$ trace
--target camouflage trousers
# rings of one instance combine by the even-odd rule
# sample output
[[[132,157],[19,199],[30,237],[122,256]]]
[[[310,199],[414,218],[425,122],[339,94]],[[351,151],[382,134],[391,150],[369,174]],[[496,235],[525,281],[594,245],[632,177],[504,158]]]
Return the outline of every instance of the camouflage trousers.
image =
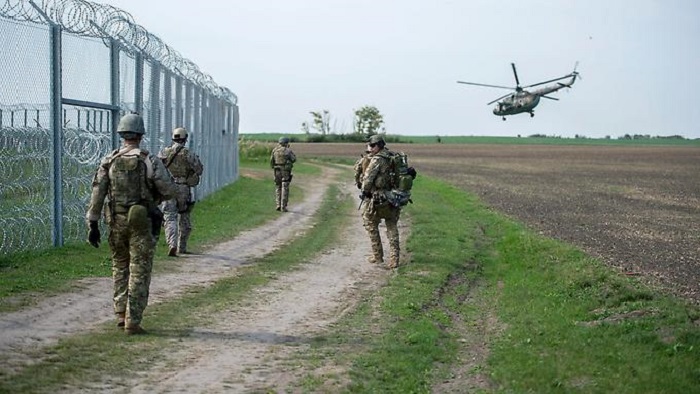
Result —
[[[113,305],[115,313],[126,313],[126,326],[139,325],[142,320],[143,313],[148,303],[149,291],[155,246],[156,242],[151,230],[150,225],[143,228],[134,228],[128,224],[126,215],[117,215],[111,220],[108,240],[112,256],[113,294]]]
[[[280,167],[276,167],[274,170],[275,194],[276,204],[277,209],[286,209],[288,201],[289,193],[289,188],[292,177],[292,175],[290,171]]]
[[[372,252],[371,261],[375,263],[382,263],[384,258],[382,242],[379,230],[379,225],[382,219],[384,219],[389,248],[389,258],[388,267],[393,268],[399,266],[400,244],[399,237],[398,222],[400,215],[400,208],[396,208],[386,204],[377,206],[372,200],[368,203],[363,205],[364,209],[362,214],[363,220],[363,225],[369,236],[371,244]]]
[[[187,252],[187,243],[192,230],[191,219],[191,208],[189,205],[191,199],[189,187],[185,185],[178,185],[178,192],[176,198],[164,202],[161,207],[164,215],[164,224],[166,240],[170,248],[175,248],[179,254]]]

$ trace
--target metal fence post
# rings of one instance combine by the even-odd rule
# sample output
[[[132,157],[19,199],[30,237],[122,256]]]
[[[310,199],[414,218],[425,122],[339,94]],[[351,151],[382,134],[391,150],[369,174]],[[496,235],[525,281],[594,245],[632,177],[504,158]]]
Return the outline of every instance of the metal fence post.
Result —
[[[51,53],[51,98],[50,102],[51,112],[53,138],[52,147],[52,168],[51,172],[53,176],[53,204],[52,215],[53,231],[53,246],[63,246],[63,209],[62,170],[63,139],[62,114],[62,94],[61,39],[62,31],[61,27],[51,22],[50,29]]]
[[[114,39],[110,39],[110,90],[111,88],[110,95],[111,105],[116,108],[110,110],[111,118],[111,129],[113,150],[119,148],[119,139],[116,132],[119,120],[119,112],[120,96],[120,49],[118,44]]]

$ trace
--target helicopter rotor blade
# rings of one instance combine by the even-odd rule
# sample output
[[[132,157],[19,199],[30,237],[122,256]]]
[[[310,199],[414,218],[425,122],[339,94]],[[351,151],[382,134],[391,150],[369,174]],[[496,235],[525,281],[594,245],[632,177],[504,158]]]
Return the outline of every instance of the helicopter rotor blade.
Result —
[[[477,83],[461,81],[457,81],[457,83],[472,85],[479,86],[490,87],[495,88],[499,88],[512,90],[516,89],[513,87],[509,87],[497,85],[493,85],[487,84]]]
[[[526,86],[522,88],[528,88],[537,86],[549,83],[558,81],[564,79],[573,77],[579,73],[572,73],[567,75],[560,77],[537,83]]]
[[[552,97],[544,95],[539,96],[545,98],[556,101],[560,101],[558,100],[560,99]]]
[[[487,105],[490,105],[496,102],[513,94],[514,93],[509,93],[490,101],[492,102],[487,103]]]
[[[511,63],[512,68],[515,78],[517,87],[521,86],[520,85],[519,80],[517,73],[516,68],[514,63]]]

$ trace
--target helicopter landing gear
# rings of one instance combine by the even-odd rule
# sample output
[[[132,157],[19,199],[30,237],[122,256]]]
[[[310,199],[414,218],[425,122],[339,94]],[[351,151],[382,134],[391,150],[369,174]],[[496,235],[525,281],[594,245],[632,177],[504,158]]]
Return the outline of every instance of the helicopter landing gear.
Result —
[[[530,117],[534,117],[534,112],[530,112]]]
[[[506,121],[506,117],[504,115],[502,118],[503,121]]]

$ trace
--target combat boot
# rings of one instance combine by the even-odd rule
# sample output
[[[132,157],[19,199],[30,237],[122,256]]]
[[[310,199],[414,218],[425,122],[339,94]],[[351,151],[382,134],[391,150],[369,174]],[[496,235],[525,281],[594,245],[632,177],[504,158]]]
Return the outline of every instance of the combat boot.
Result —
[[[117,320],[117,326],[120,327],[124,327],[125,325],[125,312],[118,312],[117,314],[116,312]]]
[[[169,250],[168,256],[173,257],[177,257],[177,249],[174,247],[170,247]]]
[[[368,262],[371,264],[383,264],[383,258],[380,256],[371,256],[368,258]]]
[[[125,327],[125,331],[126,335],[139,335],[146,334],[146,332],[141,326],[137,324],[138,325],[130,325]]]

